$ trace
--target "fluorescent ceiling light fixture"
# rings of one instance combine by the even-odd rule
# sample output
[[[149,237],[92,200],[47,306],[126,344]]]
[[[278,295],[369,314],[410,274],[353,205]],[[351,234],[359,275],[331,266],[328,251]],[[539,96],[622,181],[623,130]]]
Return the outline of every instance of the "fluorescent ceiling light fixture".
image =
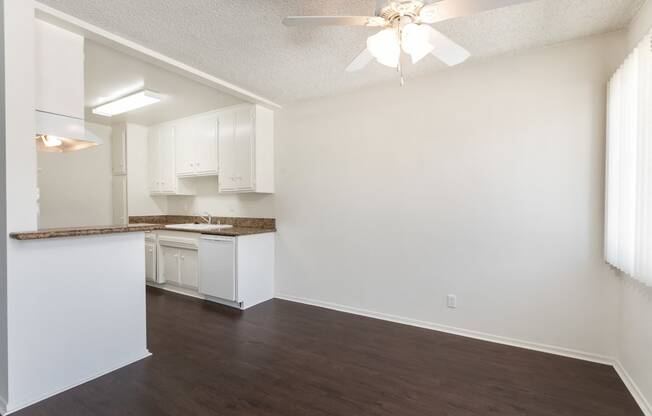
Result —
[[[153,104],[154,104],[160,101],[162,97],[160,94],[147,90],[143,90],[93,108],[92,113],[99,115],[109,117],[117,115]]]

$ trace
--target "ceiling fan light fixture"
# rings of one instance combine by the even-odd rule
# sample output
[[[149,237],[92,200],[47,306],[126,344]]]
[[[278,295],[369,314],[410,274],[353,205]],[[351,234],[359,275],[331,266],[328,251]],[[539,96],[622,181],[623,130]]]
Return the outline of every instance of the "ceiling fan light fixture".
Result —
[[[433,51],[434,47],[429,41],[430,29],[429,27],[413,23],[409,23],[402,28],[402,47],[405,53],[409,54],[411,57],[412,63],[415,64]]]
[[[401,49],[397,30],[392,28],[387,28],[368,38],[367,41],[367,48],[371,54],[380,64],[395,68],[399,65]]]

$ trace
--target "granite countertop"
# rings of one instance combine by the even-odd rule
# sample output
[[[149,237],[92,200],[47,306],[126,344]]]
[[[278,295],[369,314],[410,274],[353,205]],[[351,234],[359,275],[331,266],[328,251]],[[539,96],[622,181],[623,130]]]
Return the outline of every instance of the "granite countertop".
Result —
[[[166,225],[197,223],[203,223],[202,217],[192,216],[170,215],[160,215],[158,216],[133,216],[129,218],[130,224],[157,224],[162,229],[173,231],[193,232],[207,235],[230,236],[241,236],[276,232],[276,221],[272,218],[254,218],[232,217],[213,217],[213,223],[232,225],[233,228],[205,231],[189,231],[185,229],[165,228]]]
[[[74,227],[47,229],[25,232],[16,232],[10,233],[10,238],[18,240],[30,240],[69,237],[111,234],[119,233],[151,231],[163,228],[158,224],[146,224],[133,224],[118,226]]]
[[[10,238],[18,240],[30,240],[110,234],[121,233],[155,231],[159,230],[180,231],[219,236],[241,236],[275,232],[275,219],[255,218],[243,218],[215,217],[214,220],[224,224],[233,225],[233,228],[205,231],[189,231],[185,229],[165,228],[170,224],[181,224],[201,222],[201,218],[192,216],[163,216],[152,216],[130,217],[130,225],[112,226],[74,227],[38,230],[34,231],[10,233]]]
[[[245,227],[235,226],[231,228],[225,229],[213,230],[191,231],[184,229],[179,229],[167,227],[163,225],[159,225],[159,230],[178,231],[197,233],[205,235],[230,236],[241,236],[258,234],[265,233],[271,233],[276,232],[276,228],[267,228]]]

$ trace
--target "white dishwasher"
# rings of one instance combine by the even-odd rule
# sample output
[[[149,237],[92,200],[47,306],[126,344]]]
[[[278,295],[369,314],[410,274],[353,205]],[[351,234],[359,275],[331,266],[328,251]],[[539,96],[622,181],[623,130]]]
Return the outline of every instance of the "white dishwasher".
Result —
[[[206,235],[202,235],[200,239],[199,255],[200,261],[200,273],[199,292],[212,297],[232,301],[236,301],[237,297],[236,264],[236,237],[230,237]]]

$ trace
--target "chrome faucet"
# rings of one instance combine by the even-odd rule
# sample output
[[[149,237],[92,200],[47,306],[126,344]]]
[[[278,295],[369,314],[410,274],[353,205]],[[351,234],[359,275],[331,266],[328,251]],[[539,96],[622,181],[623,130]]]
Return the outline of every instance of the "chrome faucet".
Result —
[[[212,215],[208,212],[206,211],[199,214],[201,219],[207,223],[207,224],[211,224],[212,222]]]

